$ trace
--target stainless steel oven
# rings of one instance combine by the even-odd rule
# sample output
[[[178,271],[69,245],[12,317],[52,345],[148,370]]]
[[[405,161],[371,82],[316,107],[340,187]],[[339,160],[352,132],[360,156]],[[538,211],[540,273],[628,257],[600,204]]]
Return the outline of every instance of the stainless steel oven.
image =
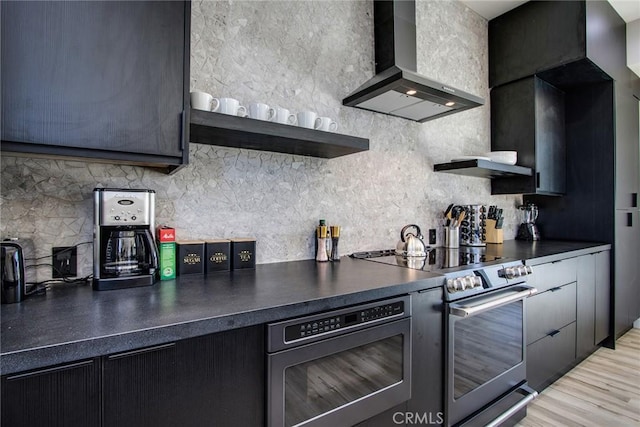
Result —
[[[267,399],[268,425],[273,427],[354,425],[411,398],[411,300],[409,296],[395,298],[270,324],[268,328],[267,355],[268,388]]]
[[[525,280],[530,271],[518,263],[514,263],[510,266],[497,266],[447,277],[448,301],[445,307],[447,313],[446,332],[446,355],[447,365],[445,410],[447,425],[483,426],[490,425],[500,425],[522,410],[538,394],[526,385],[526,351],[525,322],[526,298],[535,292],[535,288],[527,285]]]

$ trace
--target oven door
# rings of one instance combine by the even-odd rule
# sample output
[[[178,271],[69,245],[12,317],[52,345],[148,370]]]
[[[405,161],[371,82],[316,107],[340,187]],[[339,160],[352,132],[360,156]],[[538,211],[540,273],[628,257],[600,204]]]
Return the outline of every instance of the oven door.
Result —
[[[409,317],[268,355],[268,425],[272,427],[353,425],[410,399],[411,395],[411,318]]]
[[[518,387],[526,381],[525,299],[536,289],[525,285],[517,285],[489,294],[467,298],[458,302],[448,304],[447,341],[447,355],[446,412],[448,425],[455,425],[486,407],[495,400]]]

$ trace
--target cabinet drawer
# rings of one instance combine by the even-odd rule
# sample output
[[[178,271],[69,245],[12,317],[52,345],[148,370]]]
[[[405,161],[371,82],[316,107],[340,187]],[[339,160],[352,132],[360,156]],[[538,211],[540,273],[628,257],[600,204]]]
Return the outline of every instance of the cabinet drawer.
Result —
[[[559,287],[553,288],[543,293],[532,296],[526,300],[527,324],[527,344],[530,344],[543,338],[553,331],[560,329],[576,320],[576,282]]]
[[[527,346],[527,378],[529,385],[538,391],[540,391],[565,373],[572,365],[575,359],[576,322],[562,328],[553,335],[544,338],[531,345]]]
[[[577,258],[571,258],[549,263],[532,266],[533,274],[527,278],[528,283],[536,287],[539,292],[543,292],[549,289],[567,284],[576,281],[577,275]]]

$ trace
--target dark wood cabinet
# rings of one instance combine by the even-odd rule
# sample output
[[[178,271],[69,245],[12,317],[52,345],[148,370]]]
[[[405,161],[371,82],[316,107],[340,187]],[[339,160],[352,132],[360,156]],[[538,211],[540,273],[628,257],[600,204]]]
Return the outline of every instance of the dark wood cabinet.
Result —
[[[179,376],[177,358],[176,343],[168,344],[104,357],[103,363],[103,389],[104,427],[174,426],[182,424],[182,415],[177,404],[184,396],[180,396],[178,388]]]
[[[533,296],[527,300],[527,344],[530,344],[541,339],[571,323],[576,322],[576,281],[569,284],[557,287],[554,287],[547,291]]]
[[[1,410],[1,425],[6,426],[35,427],[47,426],[56,427],[97,427],[101,425],[100,410],[101,406],[100,393],[100,362],[98,358],[14,375],[2,377]]]
[[[529,176],[493,179],[492,184],[492,194],[538,194],[557,195],[564,194],[566,181],[565,171],[566,165],[565,116],[564,92],[535,76],[500,86],[491,90],[491,145],[493,151],[513,150],[518,152],[518,165],[533,169],[533,174]]]
[[[77,2],[55,1],[30,2],[3,2],[1,7],[2,23],[1,77],[2,83],[2,151],[39,156],[57,156],[149,165],[172,170],[187,162],[188,124],[188,103],[190,48],[190,3],[179,1],[90,1]]]
[[[546,336],[527,347],[527,379],[530,386],[538,391],[542,390],[566,373],[574,365],[575,357],[576,324],[575,322],[550,333]]]
[[[594,343],[598,345],[608,338],[610,334],[611,300],[611,255],[610,251],[604,251],[595,254],[595,288]],[[640,295],[636,295],[636,301],[640,301]]]
[[[610,314],[610,251],[604,251],[578,257],[577,300],[576,354],[578,358],[584,358],[594,351],[600,343],[609,336]]]
[[[180,415],[179,423],[174,425],[199,427],[207,425],[216,426],[264,426],[265,400],[265,360],[264,331],[260,325],[196,338],[180,342],[178,347],[180,380],[177,399]]]
[[[619,43],[620,32],[624,35],[624,22],[607,2],[575,1],[548,2],[532,1],[524,4],[494,19],[489,22],[489,87],[494,87],[536,74],[543,74],[551,69],[557,81],[562,81],[568,84],[588,84],[612,77],[617,78],[615,63],[626,61],[624,50],[610,48],[614,44]]]

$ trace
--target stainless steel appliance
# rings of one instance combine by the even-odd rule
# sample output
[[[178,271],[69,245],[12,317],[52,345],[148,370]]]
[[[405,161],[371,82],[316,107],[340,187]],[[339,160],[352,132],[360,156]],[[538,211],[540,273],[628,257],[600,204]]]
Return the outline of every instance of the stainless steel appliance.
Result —
[[[540,240],[540,234],[535,222],[538,217],[538,207],[533,204],[528,204],[519,207],[521,219],[521,223],[519,227],[516,239],[522,240],[535,241]]]
[[[270,324],[268,326],[267,356],[268,384],[267,402],[268,408],[268,425],[273,427],[353,425],[410,399],[411,393],[411,296],[404,296]]]
[[[528,296],[536,292],[535,288],[527,285],[526,280],[532,274],[532,270],[520,261],[506,259],[481,247],[464,247],[452,249],[438,247],[430,249],[427,255],[419,263],[412,259],[395,256],[392,250],[375,251],[355,253],[351,257],[444,274],[445,322],[445,340],[446,380],[443,386],[445,393],[445,421],[448,426],[478,426],[508,424],[524,417],[527,405],[538,394],[527,386],[526,373],[525,301]]]
[[[151,190],[111,189],[95,188],[94,194],[94,267],[93,290],[107,290],[149,285],[155,284],[158,266],[158,256],[155,241],[153,237],[155,206],[155,192]]]
[[[18,243],[9,241],[2,241],[0,244],[0,275],[1,281],[0,285],[1,295],[1,302],[4,304],[21,302],[26,295],[25,269],[23,253],[22,247]]]

